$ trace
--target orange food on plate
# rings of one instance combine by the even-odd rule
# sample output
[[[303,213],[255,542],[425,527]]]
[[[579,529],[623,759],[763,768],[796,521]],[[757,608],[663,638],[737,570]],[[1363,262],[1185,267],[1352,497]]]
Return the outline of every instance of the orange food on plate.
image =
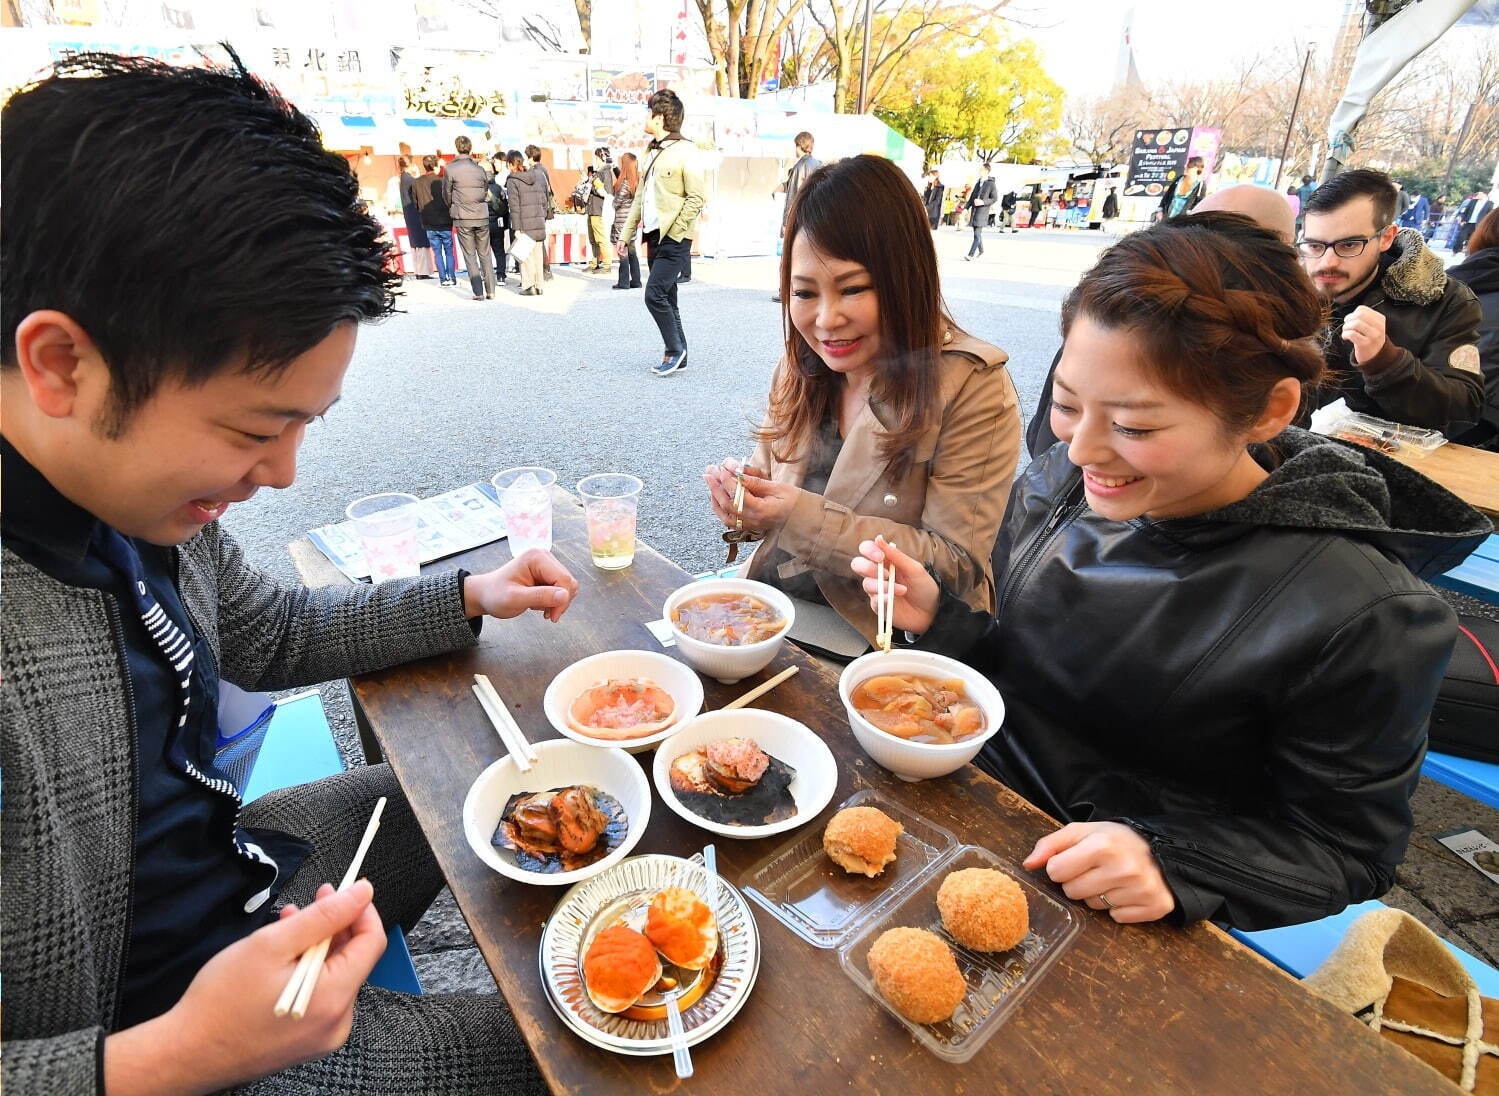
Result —
[[[598,1008],[608,1013],[619,1013],[629,1008],[661,978],[662,968],[655,949],[644,935],[624,925],[614,925],[600,931],[593,939],[583,960],[584,981],[589,997]]]
[[[590,687],[573,701],[567,712],[568,726],[574,731],[588,737],[609,741],[631,740],[647,737],[668,728],[676,719],[676,704],[671,694],[649,679],[612,679]]]
[[[966,696],[964,681],[914,674],[885,674],[872,677],[858,684],[851,693],[852,703],[861,716],[881,731],[914,742],[932,744],[953,744],[981,733],[987,728],[983,711]]]
[[[759,598],[747,594],[724,593],[703,595],[683,601],[671,611],[671,620],[680,632],[701,642],[727,646],[743,646],[765,641],[779,634],[786,625],[786,620],[775,608]]]
[[[718,934],[716,919],[707,905],[692,891],[682,888],[665,888],[655,896],[648,907],[645,934],[658,951],[677,967],[696,970],[704,969],[712,960],[717,948]]]

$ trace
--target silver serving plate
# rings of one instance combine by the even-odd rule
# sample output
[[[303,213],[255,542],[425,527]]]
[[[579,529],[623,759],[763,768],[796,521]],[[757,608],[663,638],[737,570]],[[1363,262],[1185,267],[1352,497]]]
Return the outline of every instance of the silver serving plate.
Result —
[[[666,887],[683,886],[701,893],[706,884],[700,853],[688,860],[658,853],[628,858],[596,876],[576,884],[565,893],[544,928],[539,949],[540,974],[549,1002],[566,1025],[588,1042],[614,1052],[638,1057],[673,1053],[666,1019],[642,1020],[603,1012],[590,1001],[582,980],[581,959],[595,933],[620,921],[642,930],[648,905],[655,894]],[[681,1015],[688,1046],[702,1042],[729,1023],[748,998],[758,972],[761,945],[749,904],[738,890],[720,876],[714,909],[718,922],[722,963],[709,990]],[[695,973],[680,971],[663,962],[667,973],[682,980],[684,989]]]

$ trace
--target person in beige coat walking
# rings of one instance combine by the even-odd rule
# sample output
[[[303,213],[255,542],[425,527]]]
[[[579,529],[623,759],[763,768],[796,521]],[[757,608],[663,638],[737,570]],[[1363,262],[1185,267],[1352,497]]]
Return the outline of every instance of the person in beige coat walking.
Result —
[[[976,608],[994,603],[990,556],[1020,454],[1020,416],[1005,352],[962,331],[943,310],[936,256],[922,202],[909,181],[887,160],[866,154],[835,163],[807,180],[787,226],[780,276],[788,342],[771,387],[769,406],[744,483],[743,512],[733,509],[739,466],[732,459],[705,472],[713,508],[731,534],[763,540],[745,571],[799,599],[798,622],[818,631],[797,638],[840,658],[861,654],[877,629],[868,601],[848,567],[861,541],[881,535],[927,563],[945,584]]]

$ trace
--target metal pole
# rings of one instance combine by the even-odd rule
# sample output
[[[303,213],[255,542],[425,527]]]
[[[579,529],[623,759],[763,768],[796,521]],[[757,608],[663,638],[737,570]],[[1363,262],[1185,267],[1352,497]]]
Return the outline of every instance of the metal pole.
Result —
[[[1299,82],[1288,122],[1278,165],[1273,189],[1278,190],[1282,175],[1296,117],[1299,109],[1299,105],[1312,54],[1312,49],[1309,45],[1305,56]]]
[[[865,0],[864,25],[864,38],[861,59],[861,69],[858,102],[858,113],[865,113],[867,106],[867,87],[869,68],[869,55],[871,39],[872,5],[874,0]]]

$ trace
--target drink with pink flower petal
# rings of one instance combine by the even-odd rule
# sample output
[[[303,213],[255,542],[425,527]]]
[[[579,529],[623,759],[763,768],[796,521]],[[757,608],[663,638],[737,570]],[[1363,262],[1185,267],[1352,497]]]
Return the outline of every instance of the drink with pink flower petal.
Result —
[[[608,473],[589,476],[578,483],[577,488],[583,499],[591,554],[595,566],[608,570],[626,568],[632,563],[635,549],[638,497],[643,485],[641,479],[627,474]]]
[[[492,478],[505,519],[512,556],[517,557],[529,549],[550,550],[552,539],[552,513],[551,488],[556,479],[555,473],[545,468],[530,466],[507,469]]]

